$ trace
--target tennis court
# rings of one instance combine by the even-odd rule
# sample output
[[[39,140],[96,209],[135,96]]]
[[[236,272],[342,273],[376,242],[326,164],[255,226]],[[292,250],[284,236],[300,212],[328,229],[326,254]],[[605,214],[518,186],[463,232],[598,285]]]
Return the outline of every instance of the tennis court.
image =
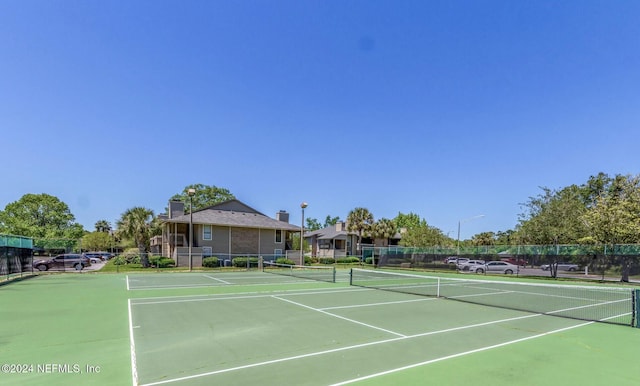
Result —
[[[410,369],[448,361],[453,362],[464,356],[482,356],[485,351],[510,352],[510,346],[542,344],[554,335],[562,335],[573,329],[584,328],[592,323],[547,315],[455,302],[444,299],[364,288],[339,286],[297,289],[292,285],[305,282],[295,277],[284,279],[256,272],[214,276],[150,276],[128,277],[129,289],[173,287],[177,285],[189,287],[183,280],[194,279],[194,284],[214,286],[261,286],[273,280],[290,284],[286,290],[259,291],[249,292],[243,291],[218,294],[143,297],[130,300],[133,382],[143,385],[172,384],[196,385],[215,384],[259,384],[334,385],[373,381],[394,383],[395,376],[404,377]],[[488,363],[476,370],[481,373],[492,366]]]
[[[640,329],[553,316],[406,293],[349,285],[349,271],[337,270],[334,283],[257,271],[118,275],[70,274],[46,275],[0,288],[0,309],[13,311],[0,321],[0,338],[5,349],[0,352],[1,363],[43,364],[50,362],[80,365],[80,373],[38,371],[0,374],[2,384],[163,385],[343,385],[436,384],[459,385],[565,385],[640,385],[637,362],[640,352]],[[374,281],[388,287],[393,280]],[[79,325],[79,329],[65,329],[65,325]],[[99,368],[99,372],[90,372],[88,365]],[[403,285],[415,289],[419,284]],[[472,289],[481,294],[476,284]]]

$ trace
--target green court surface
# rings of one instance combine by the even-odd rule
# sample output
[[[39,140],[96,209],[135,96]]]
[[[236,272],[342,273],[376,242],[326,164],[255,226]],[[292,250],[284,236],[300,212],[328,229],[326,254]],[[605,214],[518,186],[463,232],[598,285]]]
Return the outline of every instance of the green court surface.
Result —
[[[428,297],[348,286],[348,271],[338,271],[337,283],[326,283],[254,271],[240,272],[117,274],[72,273],[44,275],[0,287],[0,357],[2,385],[410,385],[426,384],[447,385],[640,385],[640,328],[589,322]]]

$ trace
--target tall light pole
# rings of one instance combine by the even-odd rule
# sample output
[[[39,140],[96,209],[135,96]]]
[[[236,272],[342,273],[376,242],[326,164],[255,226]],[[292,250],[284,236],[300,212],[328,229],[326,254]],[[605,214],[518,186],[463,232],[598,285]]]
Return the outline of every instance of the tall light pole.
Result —
[[[304,245],[304,212],[305,208],[309,205],[305,202],[302,202],[300,205],[302,214],[302,218],[300,230],[300,265],[304,265],[304,253],[303,249]]]
[[[457,238],[457,250],[456,255],[459,256],[460,248],[460,231],[461,223],[463,223],[471,221],[475,219],[480,218],[486,216],[483,214],[479,215],[477,215],[467,219],[461,220],[458,221]]]
[[[195,189],[191,188],[189,190],[188,188],[189,204],[190,208],[189,210],[190,214],[189,223],[189,243],[188,247],[189,267],[189,271],[192,271],[192,255],[193,233],[193,228],[192,205],[192,199],[195,194]]]

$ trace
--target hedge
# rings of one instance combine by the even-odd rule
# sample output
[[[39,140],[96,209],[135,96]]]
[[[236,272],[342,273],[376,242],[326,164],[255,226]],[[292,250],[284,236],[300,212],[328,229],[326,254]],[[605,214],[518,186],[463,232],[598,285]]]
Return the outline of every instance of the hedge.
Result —
[[[218,257],[206,257],[208,258],[204,258],[202,262],[203,267],[215,268],[219,267],[219,262]]]
[[[349,256],[351,257],[345,257],[336,259],[336,263],[347,264],[356,263],[360,262],[360,260],[359,258],[354,256]]]

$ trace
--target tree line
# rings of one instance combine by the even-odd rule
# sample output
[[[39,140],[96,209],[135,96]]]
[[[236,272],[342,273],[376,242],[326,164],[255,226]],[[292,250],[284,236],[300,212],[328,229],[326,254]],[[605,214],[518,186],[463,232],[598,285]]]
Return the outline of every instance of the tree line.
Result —
[[[522,212],[518,214],[518,223],[514,229],[476,234],[469,240],[461,240],[462,245],[547,245],[578,244],[595,245],[634,244],[640,242],[640,175],[619,175],[611,176],[600,172],[582,184],[555,189],[540,187],[542,192],[520,204]],[[151,237],[161,233],[158,219],[153,210],[141,206],[130,208],[121,214],[114,227],[106,220],[99,220],[95,225],[95,231],[89,232],[77,223],[68,206],[57,198],[47,194],[26,194],[17,201],[7,204],[4,210],[0,211],[0,232],[36,238],[49,239],[59,238],[72,240],[83,239],[83,246],[90,248],[107,249],[114,241],[139,248],[141,252],[147,249]],[[357,207],[349,212],[346,219],[347,230],[357,234],[359,244],[363,237],[389,239],[401,232],[401,245],[415,247],[438,246],[452,246],[457,242],[415,213],[400,213],[393,219],[382,218],[376,221],[371,211],[364,207]],[[185,202],[185,214],[189,209],[198,210],[236,197],[227,189],[201,184],[187,185],[180,193],[174,195],[169,199]],[[316,218],[306,218],[306,229],[311,231],[336,224],[341,218],[327,215],[322,225]]]

